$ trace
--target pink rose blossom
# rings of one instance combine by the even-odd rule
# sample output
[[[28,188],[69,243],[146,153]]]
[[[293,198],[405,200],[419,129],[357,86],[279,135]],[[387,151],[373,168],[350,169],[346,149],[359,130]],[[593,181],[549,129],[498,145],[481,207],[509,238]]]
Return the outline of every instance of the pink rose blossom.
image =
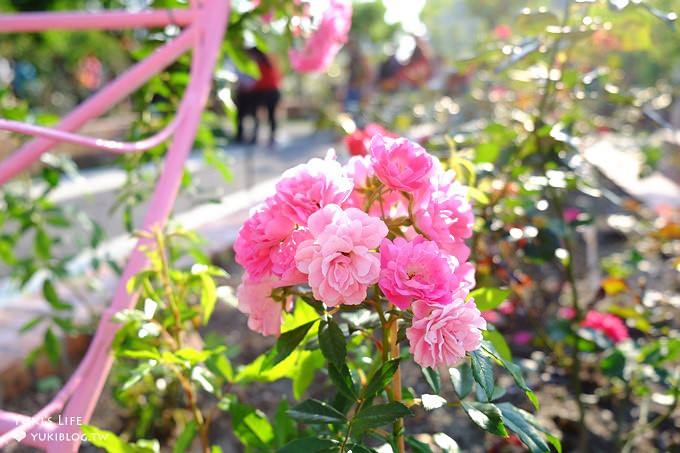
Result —
[[[324,11],[320,21],[318,27],[306,42],[303,49],[290,49],[289,54],[289,59],[294,70],[298,72],[323,72],[328,68],[346,41],[351,26],[352,10],[351,0],[330,0],[330,7]]]
[[[343,209],[336,205],[328,205],[309,217],[308,227],[313,239],[307,240],[300,244],[295,257],[298,269],[308,275],[310,285],[316,298],[331,307],[340,304],[355,305],[364,301],[367,295],[367,287],[377,282],[380,271],[380,260],[377,252],[373,251],[387,234],[387,227],[380,219],[373,217],[355,208]]]
[[[274,274],[288,284],[296,284],[306,281],[305,276],[298,271],[294,262],[295,249],[300,242],[308,237],[307,232],[296,229],[296,225],[289,217],[285,215],[280,205],[270,198],[252,212],[250,217],[244,224],[239,232],[234,245],[237,262],[244,267],[250,281],[256,282]]]
[[[405,331],[410,344],[410,350],[414,357],[415,362],[424,367],[435,367],[439,365],[454,366],[469,352],[479,348],[482,338],[481,329],[486,329],[486,322],[475,305],[473,301],[464,302],[461,298],[452,303],[442,306],[432,306],[423,301],[418,301],[413,304],[413,310],[414,316],[411,327]]]
[[[440,250],[436,243],[418,237],[411,241],[398,237],[393,242],[388,239],[383,240],[380,247],[381,268],[379,285],[388,300],[403,310],[409,307],[415,300],[422,300],[432,304],[444,305],[452,301],[453,294],[461,284],[454,274],[448,259]]]
[[[463,240],[471,237],[474,218],[472,208],[466,197],[466,192],[464,187],[453,180],[453,175],[449,172],[439,174],[434,178],[430,186],[416,195],[416,209],[414,213],[416,226],[432,240],[438,243],[441,248],[456,257],[461,263],[467,260],[469,250]]]
[[[603,313],[593,310],[589,310],[580,325],[583,327],[591,328],[601,332],[609,338],[615,343],[622,341],[629,338],[628,330],[621,318],[608,313]]]
[[[393,139],[376,134],[371,141],[370,150],[376,175],[387,188],[408,192],[414,192],[429,185],[429,180],[434,168],[433,157],[426,152],[421,146],[404,138]]]
[[[239,311],[248,315],[248,327],[252,330],[268,336],[271,335],[278,336],[280,332],[282,320],[282,304],[275,301],[271,296],[274,285],[271,280],[266,280],[259,283],[250,283],[244,278],[244,282],[240,284],[237,290],[238,306]]]
[[[281,179],[277,184],[274,199],[283,206],[284,213],[299,225],[306,225],[309,216],[323,207],[330,204],[341,204],[348,198],[353,188],[353,181],[345,175],[343,167],[335,160],[333,155],[329,155],[325,159],[313,158],[308,162],[292,168],[284,172]]]

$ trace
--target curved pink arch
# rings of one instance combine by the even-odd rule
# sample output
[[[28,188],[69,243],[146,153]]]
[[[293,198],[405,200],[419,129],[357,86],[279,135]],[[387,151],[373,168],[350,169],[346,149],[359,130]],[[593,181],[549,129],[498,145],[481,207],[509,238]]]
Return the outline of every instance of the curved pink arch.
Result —
[[[60,140],[90,145],[111,151],[132,152],[150,148],[173,136],[158,183],[152,196],[141,230],[147,230],[164,225],[170,213],[179,188],[185,161],[192,147],[202,111],[210,91],[212,73],[228,21],[230,2],[223,0],[192,0],[190,14],[182,15],[190,25],[179,37],[166,44],[145,60],[138,63],[67,116],[53,129],[1,120],[0,124],[9,129],[42,137],[25,145],[0,164],[0,185],[28,167]],[[85,356],[69,380],[48,405],[31,417],[0,410],[0,449],[23,433],[28,434],[21,442],[55,453],[76,452],[81,442],[78,427],[54,425],[48,418],[62,410],[65,416],[79,417],[86,422],[90,419],[112,365],[110,346],[118,326],[110,320],[113,314],[136,303],[137,295],[128,293],[126,287],[128,279],[143,269],[148,260],[141,249],[149,242],[142,239],[131,253],[115,292],[111,305],[103,314],[92,342]],[[190,82],[182,100],[177,117],[163,130],[143,141],[130,143],[114,142],[105,143],[94,138],[70,133],[92,118],[101,114],[169,64],[189,48],[193,48]],[[62,18],[67,17],[78,23],[53,22],[48,14],[31,14],[32,20],[38,18],[34,29],[45,29],[53,26],[63,28],[86,28],[101,25],[103,12],[91,24],[84,15],[60,13]],[[129,20],[137,26],[155,26],[172,23],[170,14],[147,14],[148,23],[138,15]],[[11,22],[17,17],[25,28],[31,24],[23,15],[11,16],[0,16],[0,24]],[[51,434],[66,434],[67,440],[33,438],[33,434]],[[111,16],[122,27],[129,24],[121,13],[117,12]]]

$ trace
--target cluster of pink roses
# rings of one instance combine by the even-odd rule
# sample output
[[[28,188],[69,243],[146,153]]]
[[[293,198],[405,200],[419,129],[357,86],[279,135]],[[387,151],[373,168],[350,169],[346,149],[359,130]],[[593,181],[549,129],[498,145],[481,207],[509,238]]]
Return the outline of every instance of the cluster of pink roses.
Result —
[[[352,8],[351,0],[330,0],[328,7],[321,16],[314,32],[306,41],[304,47],[297,49],[291,49],[288,54],[291,65],[295,71],[304,73],[309,72],[322,72],[327,69],[346,41],[351,26]]]
[[[284,288],[301,285],[310,287],[314,297],[329,307],[360,304],[369,299],[376,301],[386,300],[400,309],[412,311],[412,321],[406,332],[415,361],[423,366],[454,365],[469,351],[479,348],[485,323],[474,303],[467,295],[474,284],[474,267],[468,262],[469,250],[463,241],[472,235],[473,214],[464,187],[455,181],[453,173],[444,171],[438,160],[418,145],[404,138],[392,138],[376,135],[371,139],[368,156],[353,156],[343,167],[331,153],[324,159],[315,159],[286,171],[276,186],[276,193],[255,209],[240,231],[235,244],[236,260],[246,271],[238,291],[239,309],[249,315],[249,328],[267,335],[279,335],[283,310],[290,308],[290,297]]]

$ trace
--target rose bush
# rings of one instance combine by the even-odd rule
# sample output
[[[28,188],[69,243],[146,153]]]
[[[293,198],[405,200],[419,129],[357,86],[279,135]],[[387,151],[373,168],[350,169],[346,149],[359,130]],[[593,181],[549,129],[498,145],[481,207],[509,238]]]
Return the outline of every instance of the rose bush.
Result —
[[[292,440],[279,451],[315,448],[319,451],[374,451],[366,433],[383,440],[399,453],[421,444],[405,432],[403,420],[418,405],[429,411],[444,406],[439,370],[447,368],[463,409],[483,430],[506,437],[511,430],[534,451],[550,452],[548,441],[559,448],[559,441],[548,434],[527,413],[507,403],[496,403],[499,388],[494,385],[493,363],[506,368],[517,384],[535,405],[537,401],[510,356],[504,340],[482,316],[471,293],[475,285],[474,267],[465,241],[472,236],[473,213],[465,188],[433,155],[409,139],[373,134],[364,155],[355,155],[343,166],[332,151],[323,159],[315,158],[284,172],[273,194],[252,211],[235,240],[235,258],[245,271],[237,293],[238,309],[248,316],[248,328],[262,334],[278,337],[275,347],[245,368],[258,376],[290,376],[299,397],[316,372],[299,354],[320,352],[327,362],[327,373],[338,394],[329,404],[312,398],[288,410],[288,415],[301,423],[318,427],[307,437]],[[435,394],[422,394],[419,398],[402,388],[401,367],[422,367],[423,375]],[[485,305],[507,293],[493,288],[478,288]],[[474,381],[479,386],[473,402],[463,401],[470,394]],[[392,434],[378,428],[392,423]],[[375,401],[385,396],[389,402]]]

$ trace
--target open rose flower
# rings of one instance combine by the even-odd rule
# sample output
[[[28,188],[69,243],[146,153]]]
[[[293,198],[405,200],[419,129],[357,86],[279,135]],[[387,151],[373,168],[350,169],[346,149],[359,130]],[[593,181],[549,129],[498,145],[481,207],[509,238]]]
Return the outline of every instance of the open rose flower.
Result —
[[[434,304],[444,305],[450,303],[454,294],[460,286],[460,282],[454,273],[447,256],[442,253],[436,243],[426,240],[422,237],[416,237],[412,242],[399,237],[392,241],[384,238],[380,247],[381,271],[379,285],[388,300],[403,310],[408,308],[414,300],[422,300]]]
[[[430,187],[423,193],[417,195],[417,208],[414,214],[416,226],[432,240],[438,243],[440,247],[457,258],[461,263],[467,260],[470,251],[463,241],[472,235],[472,229],[474,218],[472,208],[466,197],[466,192],[464,187],[453,180],[450,171],[439,175]]]
[[[453,366],[459,363],[466,353],[478,349],[482,339],[481,329],[486,329],[486,322],[475,305],[473,301],[464,302],[461,298],[452,303],[442,306],[434,306],[419,300],[412,305],[414,316],[411,327],[405,331],[410,344],[410,350],[414,357],[415,362],[424,367],[435,367],[440,365]]]
[[[330,6],[323,12],[317,28],[307,40],[302,49],[290,49],[289,54],[289,59],[294,70],[298,72],[323,72],[328,68],[346,41],[351,26],[352,10],[352,0],[330,0]]]
[[[268,336],[278,336],[280,333],[283,309],[282,304],[272,299],[271,294],[275,284],[271,280],[267,280],[257,283],[251,283],[246,280],[237,288],[238,307],[239,311],[249,315],[248,320],[248,327],[252,330]]]
[[[297,270],[294,260],[295,251],[298,243],[307,238],[308,234],[303,230],[296,229],[296,224],[273,199],[269,199],[253,210],[250,217],[241,228],[234,244],[234,248],[237,262],[243,266],[250,281],[256,282],[273,275],[281,279],[285,284],[298,284],[306,281],[306,277]]]
[[[281,180],[277,183],[274,198],[277,204],[281,204],[285,215],[300,225],[306,225],[309,216],[324,206],[331,204],[341,204],[349,197],[354,185],[352,179],[346,175],[343,168],[335,159],[333,154],[329,154],[325,159],[313,158],[308,162],[292,168],[283,173]]]
[[[381,135],[377,135],[372,138],[370,145],[370,152],[375,173],[382,183],[389,188],[407,192],[414,192],[428,186],[434,169],[434,159],[419,145],[404,138],[392,139]]]
[[[615,343],[618,343],[629,338],[628,330],[622,319],[612,314],[599,312],[594,310],[590,310],[586,314],[585,318],[581,321],[581,326],[601,332]]]
[[[308,226],[313,239],[302,242],[297,249],[296,260],[298,269],[302,272],[308,274],[308,281],[316,298],[331,307],[340,304],[354,305],[363,302],[367,295],[367,287],[377,282],[380,271],[380,261],[378,253],[374,251],[387,234],[387,226],[379,219],[371,216],[355,208],[343,209],[336,205],[328,205],[310,216]]]

